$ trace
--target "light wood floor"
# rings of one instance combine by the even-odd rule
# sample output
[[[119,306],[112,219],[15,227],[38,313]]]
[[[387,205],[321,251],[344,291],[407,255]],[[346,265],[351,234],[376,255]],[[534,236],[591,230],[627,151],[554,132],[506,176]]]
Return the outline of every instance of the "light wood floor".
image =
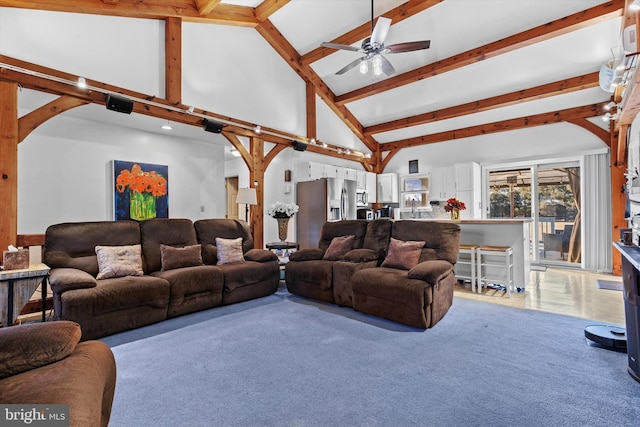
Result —
[[[511,297],[507,297],[504,291],[482,288],[482,294],[472,293],[469,284],[456,286],[455,296],[458,297],[522,308],[562,314],[577,317],[615,324],[625,325],[623,292],[615,290],[601,289],[597,288],[596,281],[601,280],[622,282],[622,277],[608,274],[595,273],[572,269],[548,268],[545,272],[531,271],[530,282],[524,292],[511,293]]]

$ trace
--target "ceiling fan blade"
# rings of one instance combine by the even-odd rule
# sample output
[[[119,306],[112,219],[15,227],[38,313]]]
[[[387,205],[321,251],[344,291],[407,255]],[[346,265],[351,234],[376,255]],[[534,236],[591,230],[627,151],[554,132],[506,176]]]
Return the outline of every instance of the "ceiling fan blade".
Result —
[[[387,46],[385,46],[385,52],[394,53],[410,52],[413,51],[427,49],[430,47],[430,40],[420,41],[400,43],[395,44]]]
[[[377,20],[376,24],[372,32],[370,40],[371,45],[377,44],[379,46],[383,44],[389,30],[391,23],[391,19],[380,16]]]
[[[325,42],[323,42],[320,46],[324,47],[343,50],[356,51],[356,52],[362,50],[359,48],[354,46],[341,44]]]
[[[393,75],[396,71],[392,64],[384,56],[380,55],[382,70],[387,76]]]
[[[367,60],[366,57],[362,57],[353,61],[335,73],[337,75],[341,75],[354,68],[358,66],[363,60]]]

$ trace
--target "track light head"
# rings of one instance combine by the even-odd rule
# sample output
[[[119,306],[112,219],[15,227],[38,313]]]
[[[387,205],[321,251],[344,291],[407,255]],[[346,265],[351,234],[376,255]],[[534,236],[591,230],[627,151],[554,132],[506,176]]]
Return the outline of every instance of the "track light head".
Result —
[[[105,105],[107,109],[127,114],[131,113],[133,109],[134,103],[130,100],[126,98],[117,96],[116,95],[108,94],[106,98],[106,101]]]
[[[221,133],[222,130],[224,126],[224,124],[216,121],[215,120],[203,119],[202,122],[201,122],[205,131],[215,133]]]
[[[294,140],[291,143],[292,147],[297,151],[302,151],[300,152],[306,151],[307,147],[307,144]]]

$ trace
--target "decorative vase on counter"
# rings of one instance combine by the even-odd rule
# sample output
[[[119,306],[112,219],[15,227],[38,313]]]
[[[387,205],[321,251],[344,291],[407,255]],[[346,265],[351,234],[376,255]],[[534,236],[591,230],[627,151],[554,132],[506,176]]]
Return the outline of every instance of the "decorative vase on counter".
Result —
[[[451,220],[460,220],[460,209],[455,209],[455,208],[450,211],[450,216]]]
[[[280,240],[280,241],[285,242],[288,234],[288,223],[290,218],[274,218],[277,220],[278,226],[278,236]]]

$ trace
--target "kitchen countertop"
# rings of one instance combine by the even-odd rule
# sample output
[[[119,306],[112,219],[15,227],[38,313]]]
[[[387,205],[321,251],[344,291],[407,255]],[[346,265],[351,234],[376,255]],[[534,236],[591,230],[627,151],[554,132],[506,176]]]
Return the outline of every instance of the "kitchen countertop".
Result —
[[[451,220],[447,218],[403,218],[402,220],[431,221],[452,221],[457,223],[466,224],[521,224],[534,222],[532,218],[504,218],[482,219],[473,219]]]

